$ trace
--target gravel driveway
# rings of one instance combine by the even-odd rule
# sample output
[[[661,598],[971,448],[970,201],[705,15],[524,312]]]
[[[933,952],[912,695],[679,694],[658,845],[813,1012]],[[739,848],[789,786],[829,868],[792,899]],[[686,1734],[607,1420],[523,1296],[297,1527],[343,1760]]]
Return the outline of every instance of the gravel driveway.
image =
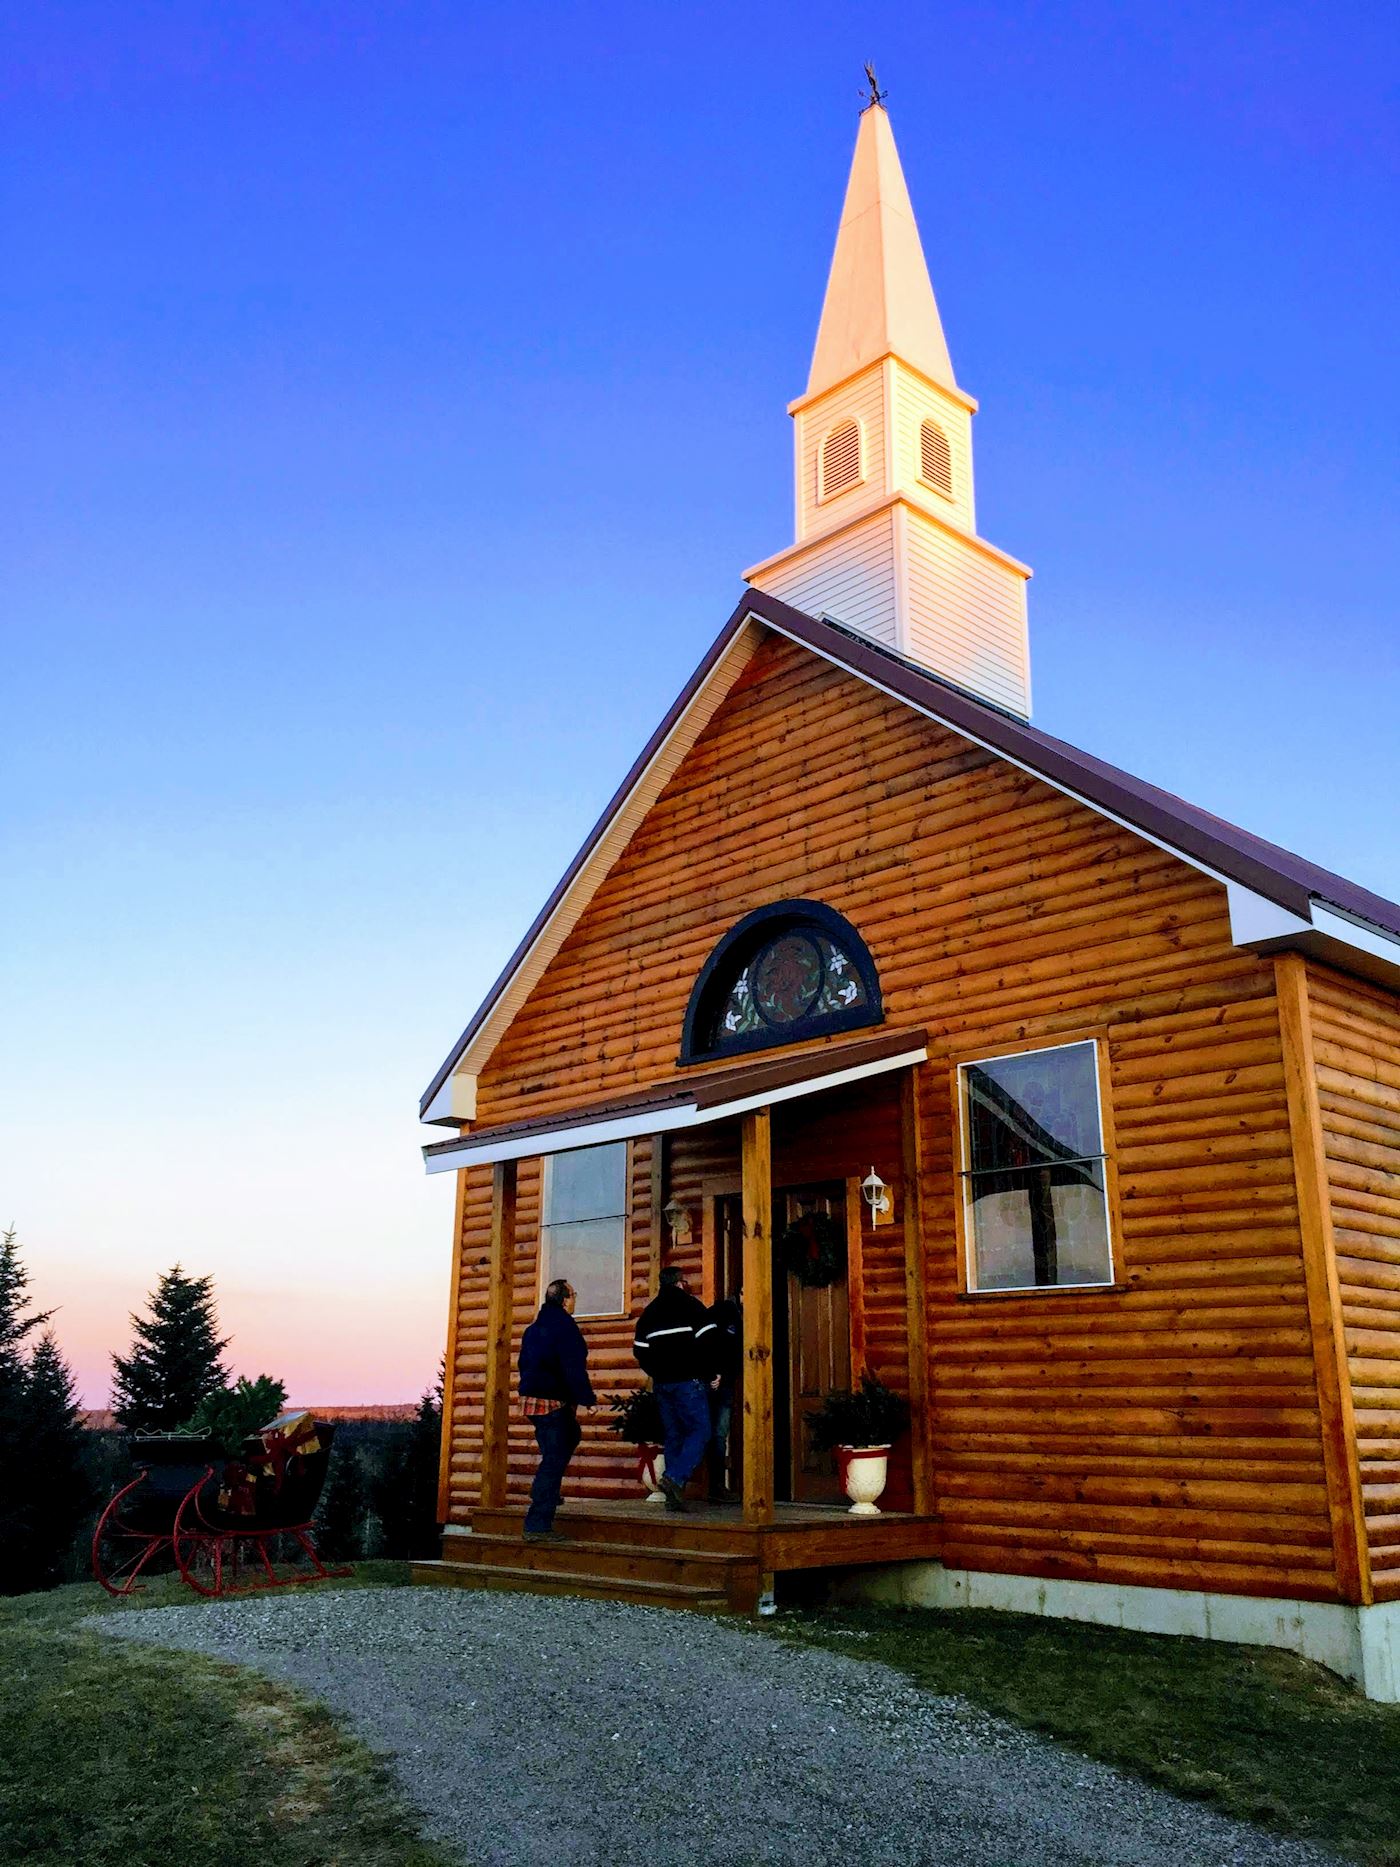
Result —
[[[369,1745],[386,1753],[431,1834],[473,1867],[729,1867],[771,1862],[812,1867],[1126,1867],[1319,1867],[1334,1857],[1300,1844],[1279,1841],[1070,1754],[956,1699],[930,1696],[885,1667],[820,1651],[791,1649],[746,1627],[697,1615],[551,1597],[415,1588],[373,1589],[266,1597],[92,1619],[96,1631],[234,1660],[311,1692],[342,1714]]]

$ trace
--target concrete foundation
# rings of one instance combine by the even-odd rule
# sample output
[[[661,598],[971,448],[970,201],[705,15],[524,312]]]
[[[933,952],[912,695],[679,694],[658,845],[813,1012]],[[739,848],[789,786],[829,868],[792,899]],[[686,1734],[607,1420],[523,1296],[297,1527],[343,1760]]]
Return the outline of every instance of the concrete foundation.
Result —
[[[848,1572],[833,1586],[833,1598],[884,1605],[986,1609],[1075,1620],[1139,1631],[1279,1647],[1295,1652],[1356,1683],[1367,1698],[1386,1703],[1400,1703],[1400,1601],[1366,1607],[1166,1589],[951,1570],[929,1562],[914,1562]]]

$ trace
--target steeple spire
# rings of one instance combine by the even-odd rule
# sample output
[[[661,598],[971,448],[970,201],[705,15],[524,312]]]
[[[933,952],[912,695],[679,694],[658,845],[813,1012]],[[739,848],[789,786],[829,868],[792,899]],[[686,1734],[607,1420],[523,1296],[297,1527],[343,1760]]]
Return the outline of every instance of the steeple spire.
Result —
[[[881,102],[872,101],[862,113],[806,394],[818,394],[891,352],[943,387],[957,387],[908,191],[886,111]]]
[[[748,581],[813,615],[827,615],[1010,713],[1029,717],[1030,679],[1025,587],[1029,569],[976,534],[971,421],[977,405],[956,383],[899,159],[874,73],[867,67],[872,96],[862,114],[807,390],[789,409],[795,423],[795,544],[746,571]]]

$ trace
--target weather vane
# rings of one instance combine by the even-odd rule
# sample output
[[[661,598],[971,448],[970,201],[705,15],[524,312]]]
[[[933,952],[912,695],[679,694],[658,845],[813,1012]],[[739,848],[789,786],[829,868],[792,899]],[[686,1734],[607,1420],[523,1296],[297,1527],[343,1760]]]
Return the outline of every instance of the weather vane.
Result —
[[[865,108],[883,103],[888,93],[879,88],[877,76],[872,62],[866,62],[864,66],[865,75],[869,86],[869,96]]]

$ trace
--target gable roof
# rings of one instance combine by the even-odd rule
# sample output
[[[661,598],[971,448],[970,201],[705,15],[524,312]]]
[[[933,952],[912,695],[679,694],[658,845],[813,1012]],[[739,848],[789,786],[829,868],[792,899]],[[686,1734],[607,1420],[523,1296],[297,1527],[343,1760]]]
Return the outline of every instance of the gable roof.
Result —
[[[767,630],[784,636],[1168,850],[1247,897],[1254,910],[1235,931],[1239,942],[1264,949],[1299,944],[1315,955],[1394,982],[1400,979],[1400,906],[1066,743],[953,686],[894,652],[828,619],[814,618],[766,593],[749,588],[619,787],[422,1097],[420,1119],[457,1121],[466,1117],[432,1106],[472,1048],[478,1070],[510,1017],[571,929],[643,814],[730,688]]]

